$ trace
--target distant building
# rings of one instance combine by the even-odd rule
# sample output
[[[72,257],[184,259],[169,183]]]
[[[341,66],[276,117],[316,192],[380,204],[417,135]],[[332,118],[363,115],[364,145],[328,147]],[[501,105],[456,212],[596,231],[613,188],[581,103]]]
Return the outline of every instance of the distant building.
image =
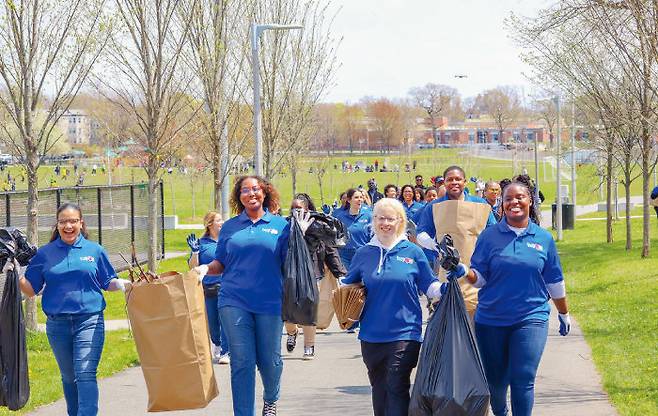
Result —
[[[71,109],[64,113],[60,119],[58,124],[70,144],[80,144],[84,145],[93,144],[98,144],[99,140],[99,124],[83,110]]]

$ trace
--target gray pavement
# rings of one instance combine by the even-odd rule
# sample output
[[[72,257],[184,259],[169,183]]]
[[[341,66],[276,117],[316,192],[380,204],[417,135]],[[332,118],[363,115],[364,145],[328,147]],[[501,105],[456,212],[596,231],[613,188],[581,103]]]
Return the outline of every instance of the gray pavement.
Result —
[[[313,362],[301,360],[303,340],[299,337],[297,348],[292,355],[285,352],[285,337],[282,336],[282,349],[284,356],[284,368],[278,414],[289,416],[327,415],[362,416],[371,415],[370,389],[365,368],[361,358],[357,334],[348,334],[340,330],[335,323],[327,330],[318,332],[316,343],[316,358]],[[548,342],[543,357],[536,382],[536,402],[533,415],[544,416],[576,415],[585,416],[613,416],[617,414],[602,389],[599,375],[595,369],[591,357],[591,352],[575,322],[568,337],[557,336],[556,317],[552,316]],[[147,392],[140,368],[132,368],[100,381],[100,416],[126,416],[146,414]],[[229,366],[214,365],[220,393],[205,409],[171,412],[172,415],[232,415]],[[29,414],[37,416],[59,416],[65,414],[65,403],[61,400],[53,404],[40,408]],[[262,387],[257,375],[256,403],[259,412],[262,401]]]

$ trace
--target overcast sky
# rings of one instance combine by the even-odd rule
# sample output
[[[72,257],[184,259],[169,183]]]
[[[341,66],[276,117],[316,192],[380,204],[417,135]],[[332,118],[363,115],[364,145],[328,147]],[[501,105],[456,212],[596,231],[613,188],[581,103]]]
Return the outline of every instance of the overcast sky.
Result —
[[[459,90],[464,97],[473,96],[486,89],[502,85],[529,85],[521,73],[528,70],[518,57],[518,49],[509,38],[504,26],[504,20],[512,12],[526,16],[534,16],[548,0],[334,0],[335,7],[340,7],[332,32],[344,38],[337,54],[341,65],[337,75],[337,85],[328,92],[325,101],[357,101],[364,96],[405,97],[411,87],[423,85],[429,82],[451,85]],[[468,75],[466,79],[455,79],[454,74]]]

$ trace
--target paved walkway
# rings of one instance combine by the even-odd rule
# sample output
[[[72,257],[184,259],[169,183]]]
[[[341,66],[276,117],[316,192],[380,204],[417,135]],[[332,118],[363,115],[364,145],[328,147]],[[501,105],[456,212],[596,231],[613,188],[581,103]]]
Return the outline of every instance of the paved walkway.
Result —
[[[279,413],[286,416],[329,415],[361,416],[372,415],[370,389],[356,334],[343,333],[335,324],[326,331],[319,331],[316,342],[316,360],[308,362],[301,360],[302,348],[302,338],[298,338],[298,346],[292,355],[285,353],[285,337],[281,337],[284,354],[284,366]],[[599,376],[592,363],[591,352],[575,322],[568,337],[557,336],[556,319],[553,315],[547,345],[536,382],[536,403],[533,415],[540,416],[613,416],[617,414],[602,389]],[[100,381],[100,414],[106,416],[132,416],[146,413],[147,391],[140,368],[132,368]],[[220,392],[219,396],[205,409],[189,411],[171,412],[172,415],[232,415],[229,366],[216,365],[215,370]],[[65,403],[61,400],[55,403],[38,409],[30,414],[37,416],[59,416],[65,414]],[[262,397],[262,387],[258,380],[257,393],[258,413]]]

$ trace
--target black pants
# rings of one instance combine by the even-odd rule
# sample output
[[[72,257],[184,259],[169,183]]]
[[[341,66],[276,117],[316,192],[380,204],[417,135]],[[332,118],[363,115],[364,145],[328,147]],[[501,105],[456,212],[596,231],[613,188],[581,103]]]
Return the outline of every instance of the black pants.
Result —
[[[361,341],[361,348],[363,360],[367,368],[372,391],[372,402],[375,416],[407,416],[410,399],[410,378],[412,370],[417,364],[421,343],[414,341],[398,341],[386,343],[372,343]]]
[[[658,217],[658,207],[654,207],[654,209]]]

